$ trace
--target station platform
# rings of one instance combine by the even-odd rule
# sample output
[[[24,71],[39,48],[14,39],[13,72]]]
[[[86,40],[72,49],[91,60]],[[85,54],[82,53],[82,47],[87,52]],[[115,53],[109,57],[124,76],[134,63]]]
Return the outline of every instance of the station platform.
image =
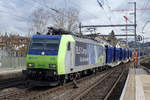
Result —
[[[120,100],[150,100],[150,77],[149,73],[142,68],[132,68],[128,70],[130,71],[129,72],[124,88],[122,92],[122,94],[120,98]]]
[[[22,70],[24,69],[10,69],[12,70],[8,69],[0,69],[0,82],[3,81],[11,79],[15,79],[18,78],[23,77]]]

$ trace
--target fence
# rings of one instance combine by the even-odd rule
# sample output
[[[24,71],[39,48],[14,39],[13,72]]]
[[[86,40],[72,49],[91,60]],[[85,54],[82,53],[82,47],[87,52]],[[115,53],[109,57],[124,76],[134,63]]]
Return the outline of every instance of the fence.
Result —
[[[7,69],[24,69],[26,66],[26,58],[24,57],[0,57],[0,70]]]

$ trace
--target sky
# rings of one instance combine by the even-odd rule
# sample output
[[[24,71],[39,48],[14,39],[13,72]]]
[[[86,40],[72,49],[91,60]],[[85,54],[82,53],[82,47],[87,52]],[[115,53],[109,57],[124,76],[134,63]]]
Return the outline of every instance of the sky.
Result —
[[[149,26],[150,28],[150,23],[144,24],[148,21],[150,21],[150,9],[148,10],[140,10],[143,8],[150,8],[150,0],[99,0],[99,1],[102,5],[102,7],[100,7],[97,1],[98,0],[0,0],[0,32],[4,34],[6,32],[15,34],[26,35],[28,34],[29,25],[32,12],[39,8],[43,8],[49,11],[50,12],[54,12],[49,9],[50,8],[63,8],[67,6],[69,6],[78,9],[80,13],[79,14],[80,20],[83,26],[84,25],[97,25],[122,24],[126,24],[126,22],[123,16],[127,16],[128,18],[131,22],[127,22],[133,25],[134,20],[134,16],[130,13],[133,13],[133,10],[127,11],[112,11],[114,10],[129,9],[133,9],[133,4],[129,4],[129,2],[136,2],[137,4],[137,9],[141,9],[137,11],[137,34],[142,35],[146,37],[150,37],[150,31]],[[99,32],[103,34],[107,34],[111,32],[111,30],[115,30],[115,34],[126,34],[126,32],[125,31],[121,31],[121,29],[125,29],[125,27],[117,28],[96,28],[97,32]],[[133,27],[128,27],[128,29],[133,29]],[[141,33],[143,28],[144,34]],[[127,32],[132,34],[134,34],[131,32]]]

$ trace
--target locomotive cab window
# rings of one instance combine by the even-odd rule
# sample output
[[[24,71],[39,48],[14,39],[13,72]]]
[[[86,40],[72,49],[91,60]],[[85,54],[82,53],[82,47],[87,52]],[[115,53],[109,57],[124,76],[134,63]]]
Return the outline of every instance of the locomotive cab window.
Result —
[[[29,49],[32,50],[58,50],[59,48],[60,40],[58,39],[32,39]]]

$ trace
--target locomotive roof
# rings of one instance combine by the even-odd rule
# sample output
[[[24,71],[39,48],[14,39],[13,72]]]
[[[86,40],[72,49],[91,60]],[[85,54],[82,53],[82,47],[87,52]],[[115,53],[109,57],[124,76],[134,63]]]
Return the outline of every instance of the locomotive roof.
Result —
[[[33,38],[44,39],[60,39],[61,37],[61,35],[33,35],[32,38],[35,39]]]

